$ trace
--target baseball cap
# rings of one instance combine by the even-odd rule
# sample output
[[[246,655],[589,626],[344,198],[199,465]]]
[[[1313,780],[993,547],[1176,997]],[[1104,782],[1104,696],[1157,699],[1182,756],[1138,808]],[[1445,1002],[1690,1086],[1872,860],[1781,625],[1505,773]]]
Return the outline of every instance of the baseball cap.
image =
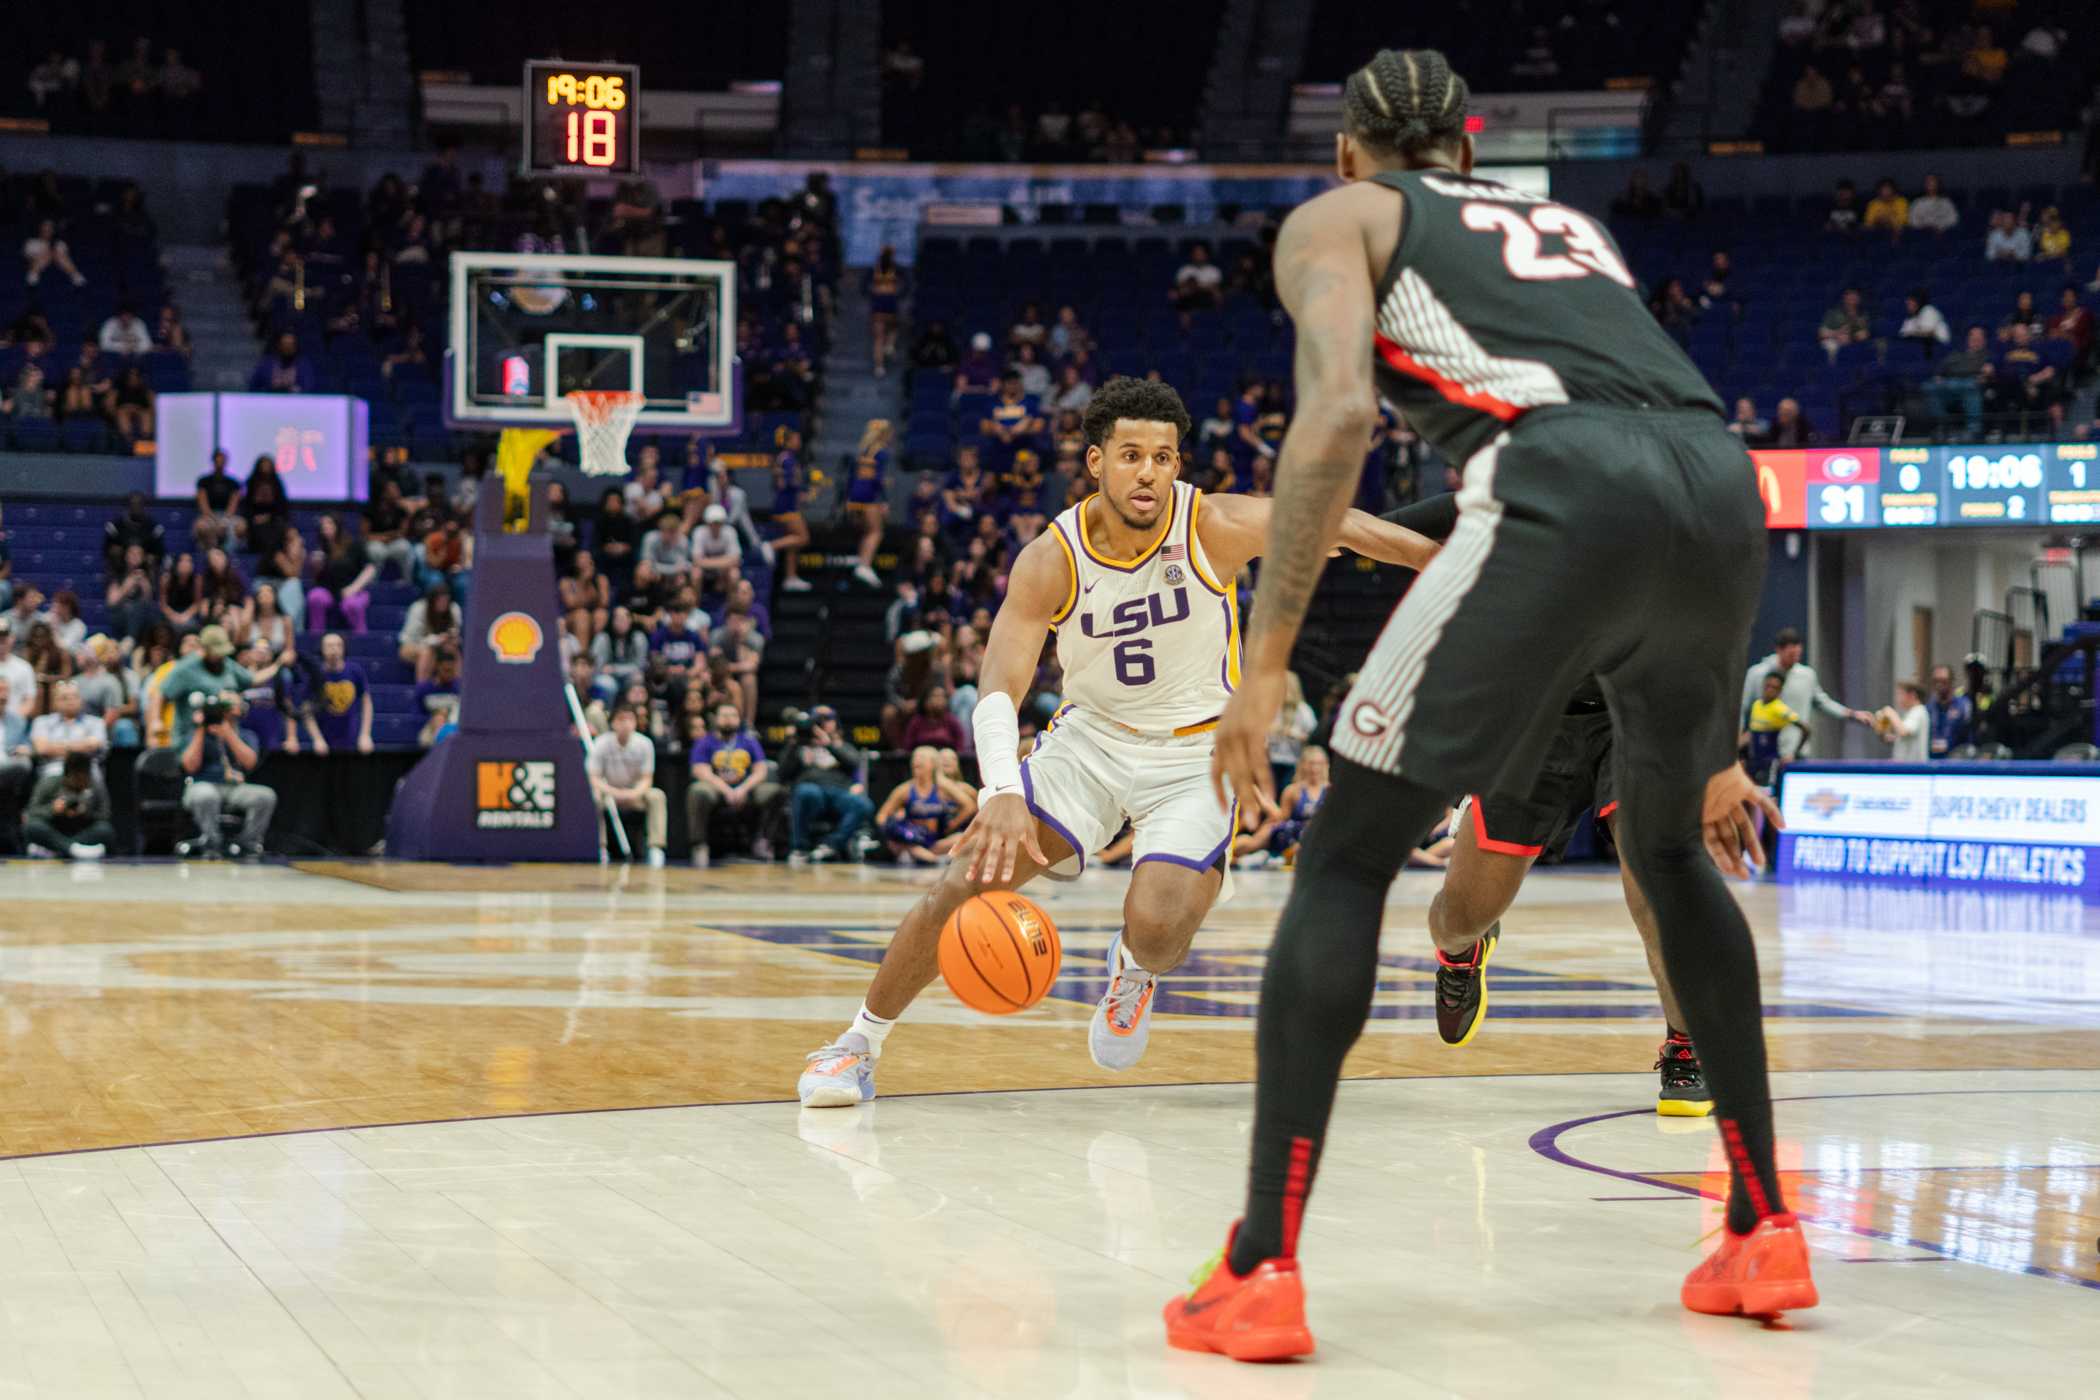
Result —
[[[973,351],[990,351],[992,344],[992,339],[988,333],[980,331],[972,336],[971,347]]]
[[[819,704],[810,711],[811,718],[818,722],[826,722],[836,720],[838,714],[832,706]]]
[[[223,626],[214,624],[203,628],[198,635],[203,654],[208,658],[221,659],[230,655],[234,649],[229,635]]]
[[[709,505],[702,514],[704,522],[710,524],[719,524],[728,521],[728,513],[722,505]]]

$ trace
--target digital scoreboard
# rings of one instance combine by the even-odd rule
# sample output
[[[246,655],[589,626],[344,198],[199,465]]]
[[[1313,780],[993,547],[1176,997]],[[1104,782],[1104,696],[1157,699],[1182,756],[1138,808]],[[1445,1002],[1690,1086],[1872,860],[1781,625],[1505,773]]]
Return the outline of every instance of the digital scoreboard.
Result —
[[[1972,526],[2038,526],[2100,523],[2100,443],[2070,442],[1906,447],[1902,446],[1753,450],[1769,528],[1824,530],[1900,529]]]
[[[524,168],[528,173],[563,175],[630,175],[639,171],[639,69],[635,65],[574,63],[558,60],[529,60],[524,68]]]

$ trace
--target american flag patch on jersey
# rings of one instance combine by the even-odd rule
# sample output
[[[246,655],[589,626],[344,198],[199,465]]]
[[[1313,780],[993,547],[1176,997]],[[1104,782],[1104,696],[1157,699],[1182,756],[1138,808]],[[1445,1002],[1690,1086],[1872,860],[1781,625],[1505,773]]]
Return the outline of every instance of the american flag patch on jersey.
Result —
[[[1177,542],[1163,546],[1159,556],[1162,561],[1169,562],[1184,560],[1187,556],[1187,550],[1185,544]]]

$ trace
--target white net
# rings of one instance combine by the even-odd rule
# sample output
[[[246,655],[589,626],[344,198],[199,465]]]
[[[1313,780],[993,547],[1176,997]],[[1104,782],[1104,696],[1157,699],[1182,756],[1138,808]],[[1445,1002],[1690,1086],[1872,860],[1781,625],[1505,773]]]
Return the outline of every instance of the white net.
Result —
[[[625,447],[632,428],[644,404],[644,395],[630,391],[584,390],[569,393],[564,396],[577,425],[582,471],[589,475],[623,475],[629,470],[625,455]]]

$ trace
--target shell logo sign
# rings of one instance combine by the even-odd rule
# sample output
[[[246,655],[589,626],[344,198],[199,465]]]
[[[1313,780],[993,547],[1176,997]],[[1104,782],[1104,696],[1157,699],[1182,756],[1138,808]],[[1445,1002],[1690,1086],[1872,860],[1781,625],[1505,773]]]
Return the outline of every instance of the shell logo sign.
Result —
[[[544,644],[544,635],[540,623],[529,614],[511,610],[497,617],[488,629],[487,642],[497,661],[506,664],[529,664],[534,660]]]

